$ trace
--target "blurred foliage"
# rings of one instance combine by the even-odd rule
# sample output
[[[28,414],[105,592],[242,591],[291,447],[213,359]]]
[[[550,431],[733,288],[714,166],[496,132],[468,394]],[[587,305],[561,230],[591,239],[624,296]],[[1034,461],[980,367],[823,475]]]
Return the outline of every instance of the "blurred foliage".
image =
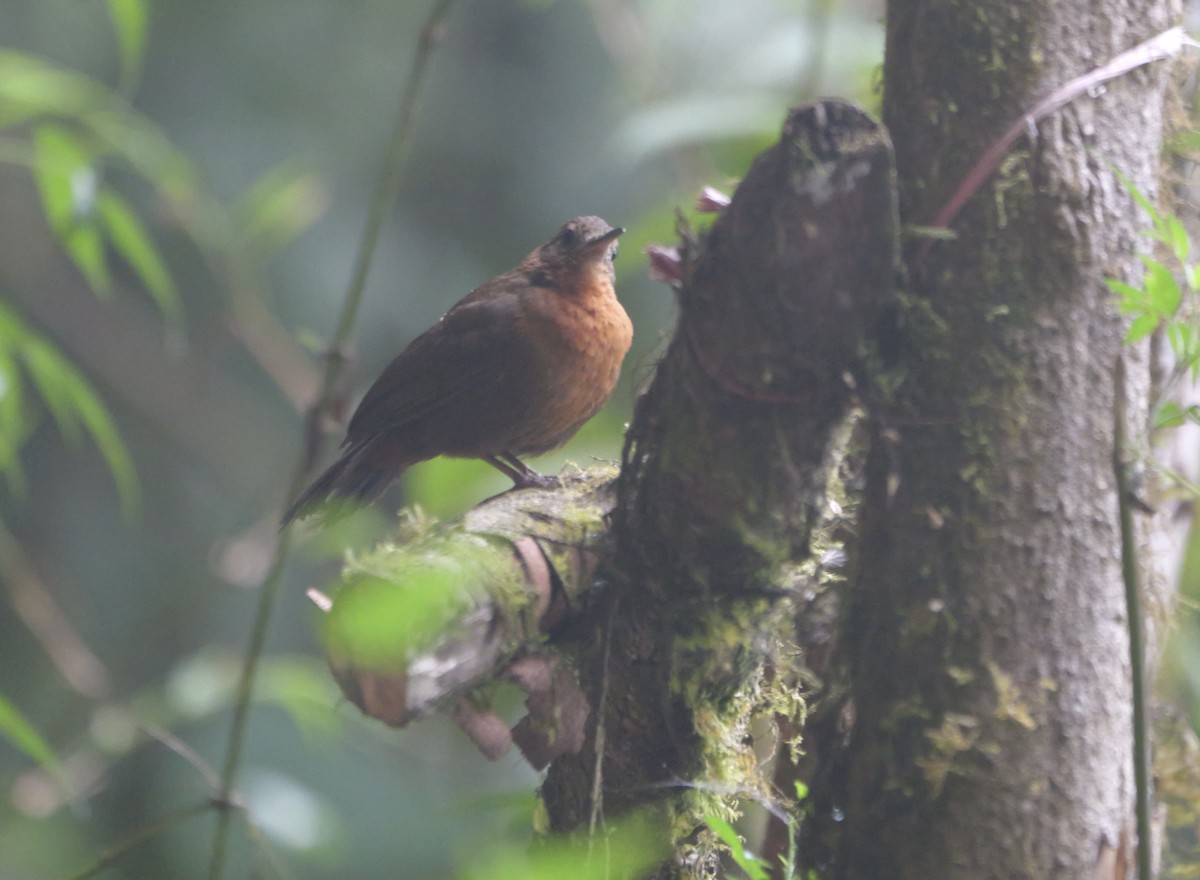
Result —
[[[0,616],[1,878],[69,877],[115,843],[152,828],[104,877],[203,877],[212,820],[192,818],[194,805],[212,794],[255,587],[269,561],[289,466],[300,450],[302,422],[362,227],[404,74],[427,6],[372,0],[262,0],[256,3],[111,0],[98,4],[0,0],[0,472],[6,477],[0,517],[14,539],[0,547],[0,575],[15,614]],[[514,263],[570,216],[595,212],[629,228],[618,263],[620,292],[638,332],[614,403],[540,469],[617,458],[634,391],[648,376],[672,310],[671,293],[645,279],[642,246],[673,237],[676,205],[688,209],[701,184],[732,189],[756,152],[774,138],[788,105],[822,92],[876,104],[870,83],[883,49],[878,0],[506,0],[460,0],[436,52],[403,190],[373,268],[343,396],[347,407],[388,359],[467,290]],[[260,675],[240,793],[248,808],[228,876],[395,876],[535,876],[578,876],[578,852],[528,848],[535,776],[514,758],[489,766],[445,719],[431,718],[399,734],[367,722],[336,696],[303,587],[327,579],[337,556],[396,531],[395,509],[411,502],[450,517],[506,485],[478,462],[434,461],[415,467],[381,505],[303,539]],[[620,843],[620,831],[598,863],[637,872],[646,847]]]
[[[0,577],[14,613],[0,616],[0,855],[0,880],[71,876],[116,842],[151,828],[103,877],[201,878],[211,844],[211,820],[191,817],[213,790],[255,588],[269,562],[289,468],[303,442],[301,420],[350,270],[401,85],[427,6],[378,0],[261,0],[257,3],[111,0],[102,4],[0,0],[0,474],[0,520],[15,538],[0,542]],[[435,57],[403,190],[372,272],[344,392],[346,407],[400,348],[470,288],[514,263],[570,216],[594,212],[628,228],[617,264],[619,289],[637,332],[614,402],[541,470],[617,457],[635,389],[647,380],[673,309],[670,291],[646,280],[641,248],[673,238],[677,205],[699,226],[690,204],[702,184],[731,191],[756,153],[774,139],[788,104],[831,93],[874,107],[882,38],[880,0],[459,0]],[[304,538],[260,673],[240,794],[247,808],[228,877],[629,877],[652,856],[638,830],[617,829],[592,862],[557,844],[529,848],[536,776],[514,757],[489,765],[445,718],[430,718],[399,733],[364,720],[337,696],[304,587],[327,580],[344,548],[366,546],[397,530],[394,510],[416,502],[436,516],[453,516],[506,484],[481,463],[439,460],[416,466],[379,506]],[[1118,290],[1140,331],[1174,320],[1172,281],[1151,267],[1144,286]],[[1200,636],[1182,640],[1179,696],[1200,719]],[[1179,330],[1171,343],[1193,352],[1196,338]],[[1170,222],[1155,234],[1179,245]],[[1163,407],[1160,422],[1191,417]]]

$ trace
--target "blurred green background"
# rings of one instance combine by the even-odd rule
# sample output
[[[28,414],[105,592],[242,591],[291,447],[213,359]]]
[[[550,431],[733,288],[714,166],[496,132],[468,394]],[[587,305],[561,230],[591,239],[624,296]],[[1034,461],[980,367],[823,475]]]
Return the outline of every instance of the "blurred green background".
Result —
[[[375,0],[161,0],[0,0],[0,330],[0,567],[8,612],[0,616],[0,764],[0,880],[65,877],[93,862],[105,846],[211,794],[205,768],[222,764],[232,687],[302,435],[301,414],[316,390],[321,346],[331,336],[428,3]],[[454,3],[425,80],[402,192],[386,223],[356,328],[346,396],[351,404],[393,355],[472,287],[512,265],[573,215],[594,213],[628,229],[618,260],[618,292],[635,322],[635,343],[613,402],[561,453],[533,462],[541,470],[617,457],[635,391],[647,379],[674,311],[671,290],[647,279],[643,246],[672,240],[676,206],[689,208],[702,184],[729,190],[757,152],[773,140],[788,106],[819,95],[841,95],[875,108],[882,47],[882,0],[460,0]],[[516,755],[489,764],[448,721],[435,717],[398,732],[358,717],[329,679],[305,588],[330,581],[346,544],[362,546],[386,532],[402,503],[448,518],[508,485],[480,462],[435,461],[414,467],[380,505],[331,533],[301,533],[273,622],[239,786],[263,832],[253,841],[239,825],[228,876],[451,878],[528,837],[537,778]],[[214,820],[205,813],[145,843],[104,875],[115,878],[205,877]],[[50,387],[63,371],[38,360],[31,338],[74,365],[110,414],[121,444],[105,434],[103,419],[37,385],[38,362]],[[1200,670],[1192,641],[1172,688],[1189,705]],[[57,754],[58,770],[36,764],[37,738],[16,749],[24,719]],[[137,478],[113,479],[124,448]],[[122,204],[144,226],[120,224]]]

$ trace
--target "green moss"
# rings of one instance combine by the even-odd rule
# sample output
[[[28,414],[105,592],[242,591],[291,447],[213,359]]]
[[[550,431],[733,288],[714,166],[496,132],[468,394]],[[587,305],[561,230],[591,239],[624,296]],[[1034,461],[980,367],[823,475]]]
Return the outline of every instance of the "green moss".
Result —
[[[980,735],[979,720],[970,715],[957,713],[945,713],[938,728],[924,731],[930,749],[915,761],[921,770],[931,796],[935,798],[940,794],[946,779],[953,772],[964,772],[969,765],[962,761],[962,754],[974,750]]]
[[[1038,725],[1023,695],[1013,679],[990,659],[985,665],[991,677],[996,694],[996,703],[995,716],[997,720],[1014,722],[1027,730],[1035,730]]]

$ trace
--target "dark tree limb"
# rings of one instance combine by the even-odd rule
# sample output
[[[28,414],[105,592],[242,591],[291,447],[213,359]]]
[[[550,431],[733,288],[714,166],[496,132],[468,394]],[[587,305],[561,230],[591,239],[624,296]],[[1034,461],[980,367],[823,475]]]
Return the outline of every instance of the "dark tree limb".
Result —
[[[313,597],[327,614],[326,640],[333,672],[347,698],[366,714],[398,728],[439,709],[450,713],[487,758],[499,759],[514,741],[534,767],[543,767],[560,754],[579,750],[589,708],[569,668],[547,651],[546,636],[557,624],[584,608],[608,531],[607,522],[615,497],[612,469],[600,469],[565,479],[563,489],[511,491],[481,504],[457,520],[442,525],[414,527],[401,541],[387,544],[348,564],[332,601],[318,594]],[[528,694],[529,715],[511,730],[479,698],[479,689],[498,680],[511,680]]]
[[[805,557],[824,491],[836,429],[845,417],[876,332],[891,302],[897,268],[894,174],[890,144],[880,125],[849,104],[825,101],[792,112],[779,143],[758,159],[710,231],[681,248],[679,327],[650,387],[638,402],[619,481],[608,599],[619,604],[611,626],[596,624],[580,635],[575,649],[591,704],[607,707],[580,754],[555,761],[542,792],[553,829],[566,831],[590,826],[601,800],[609,816],[657,802],[672,821],[679,847],[662,876],[689,875],[714,859],[712,843],[699,830],[705,813],[729,814],[738,792],[764,792],[748,742],[748,717],[766,702],[763,664],[776,654],[789,625],[788,567]]]

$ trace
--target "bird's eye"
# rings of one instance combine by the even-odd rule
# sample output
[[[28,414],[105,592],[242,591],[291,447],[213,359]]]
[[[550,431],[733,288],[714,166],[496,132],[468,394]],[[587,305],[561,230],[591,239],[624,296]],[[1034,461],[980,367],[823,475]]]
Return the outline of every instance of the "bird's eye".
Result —
[[[574,244],[578,237],[577,233],[574,228],[568,226],[563,228],[559,237],[562,244],[566,246],[570,246]]]

